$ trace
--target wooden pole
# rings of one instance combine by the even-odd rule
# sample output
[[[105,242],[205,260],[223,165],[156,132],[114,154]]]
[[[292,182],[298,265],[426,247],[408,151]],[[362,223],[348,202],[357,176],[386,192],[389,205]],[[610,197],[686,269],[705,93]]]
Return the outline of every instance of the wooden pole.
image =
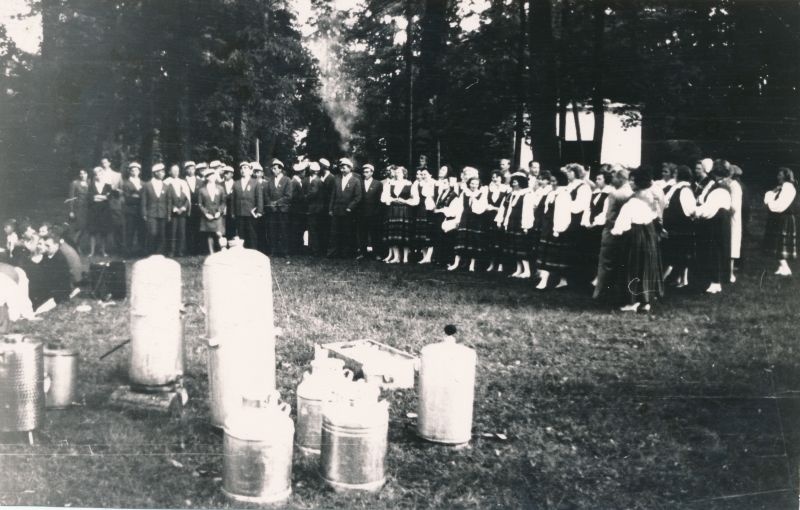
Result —
[[[260,142],[259,138],[256,138],[255,143],[256,141],[255,147],[256,145],[256,152],[255,156],[256,158],[256,162],[259,162],[260,164]]]

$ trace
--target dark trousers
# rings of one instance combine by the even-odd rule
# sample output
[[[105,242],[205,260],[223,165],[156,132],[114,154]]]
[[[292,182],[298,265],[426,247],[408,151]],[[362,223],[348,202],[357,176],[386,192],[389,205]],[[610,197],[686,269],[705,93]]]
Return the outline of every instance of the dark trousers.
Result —
[[[191,255],[202,253],[200,244],[201,240],[201,237],[203,238],[203,244],[205,244],[204,235],[200,236],[199,229],[200,218],[202,213],[197,205],[193,205],[191,215],[187,218],[186,225],[186,233],[187,253]]]
[[[236,217],[226,215],[224,219],[224,228],[225,226],[224,232],[226,239],[232,239],[236,234]]]
[[[328,213],[309,213],[307,218],[308,230],[309,250],[312,255],[323,255],[327,252],[323,248],[323,232],[324,218]],[[329,232],[324,232],[326,239]]]
[[[140,214],[136,213],[132,213],[125,216],[125,251],[126,255],[131,256],[138,255],[144,252],[146,240],[146,225],[144,220]]]
[[[186,249],[186,216],[174,216],[170,222],[170,234],[169,239],[170,243],[170,253],[172,257],[185,255]]]
[[[257,237],[255,227],[255,219],[251,216],[236,216],[236,228],[237,234],[245,243],[245,247],[251,249],[256,249],[257,245]]]
[[[256,242],[257,250],[263,253],[267,253],[268,248],[267,241],[267,227],[266,218],[262,216],[254,220],[254,223],[256,231]]]
[[[147,253],[150,254],[157,254],[155,253],[166,255],[166,249],[167,245],[166,240],[167,222],[167,218],[148,218],[147,225],[147,231],[148,235],[147,242]]]
[[[288,252],[288,228],[289,218],[287,212],[271,211],[267,213],[267,237],[268,251],[270,255],[280,257],[286,256]]]
[[[352,257],[355,251],[356,226],[355,221],[355,216],[351,213],[346,213],[342,215],[335,215],[331,217],[330,242],[327,254],[330,257]]]
[[[331,217],[327,210],[319,214],[319,224],[318,228],[320,233],[319,240],[320,253],[324,255],[328,252],[331,241],[330,237],[331,231]]]
[[[381,257],[385,256],[383,244],[383,217],[379,214],[375,214],[368,216],[361,216],[358,218],[357,229],[358,253],[364,256],[368,256],[367,247],[372,246],[372,255]]]
[[[307,214],[303,212],[291,212],[289,215],[289,241],[288,245],[289,253],[293,255],[299,255],[304,253],[304,248],[303,235],[306,230],[307,218]]]

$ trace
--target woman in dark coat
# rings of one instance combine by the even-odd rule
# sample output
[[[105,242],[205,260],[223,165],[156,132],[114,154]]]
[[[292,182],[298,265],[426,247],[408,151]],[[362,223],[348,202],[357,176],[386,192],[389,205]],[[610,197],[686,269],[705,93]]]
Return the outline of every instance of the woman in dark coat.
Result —
[[[88,172],[84,169],[80,169],[78,173],[78,178],[70,183],[69,198],[70,211],[69,215],[73,236],[72,240],[79,251],[86,233],[88,214],[88,204],[89,184]]]
[[[206,237],[209,254],[213,254],[216,241],[224,236],[225,230],[224,220],[226,211],[226,194],[224,188],[218,185],[216,181],[217,175],[215,171],[211,169],[207,169],[202,173],[206,183],[200,190],[198,196],[198,207],[201,213],[199,228],[200,235]]]
[[[90,250],[89,257],[93,257],[99,239],[100,252],[103,257],[108,257],[105,247],[107,237],[111,234],[112,228],[111,217],[111,213],[108,200],[113,191],[111,185],[105,182],[102,177],[103,168],[96,166],[93,170],[93,177],[92,181],[89,185],[89,191],[87,195],[88,212],[87,219],[87,229],[90,236]]]

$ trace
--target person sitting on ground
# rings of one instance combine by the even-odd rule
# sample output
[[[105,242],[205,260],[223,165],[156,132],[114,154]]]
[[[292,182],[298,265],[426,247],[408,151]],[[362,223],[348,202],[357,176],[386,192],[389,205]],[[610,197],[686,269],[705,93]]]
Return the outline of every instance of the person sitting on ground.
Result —
[[[3,231],[4,239],[0,248],[0,261],[8,262],[13,258],[15,250],[19,242],[19,237],[17,233],[17,223],[15,219],[9,219],[3,223]]]

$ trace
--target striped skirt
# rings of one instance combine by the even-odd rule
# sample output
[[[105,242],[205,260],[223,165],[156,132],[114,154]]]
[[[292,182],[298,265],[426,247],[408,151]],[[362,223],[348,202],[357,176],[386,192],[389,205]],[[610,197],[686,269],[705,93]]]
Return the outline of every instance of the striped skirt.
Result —
[[[769,255],[782,260],[793,260],[797,258],[797,230],[796,219],[793,214],[781,213],[774,213],[770,212],[767,221],[765,230],[764,251]]]
[[[625,265],[621,275],[622,279],[619,284],[626,296],[626,301],[631,304],[639,302],[645,304],[650,303],[663,296],[664,292],[662,277],[662,267],[659,246],[659,236],[652,222],[644,225],[637,224],[632,225],[631,230],[625,233],[623,237],[622,255]]]
[[[384,224],[384,243],[388,246],[410,247],[414,238],[414,209],[409,206],[401,204],[393,204],[389,206]]]

